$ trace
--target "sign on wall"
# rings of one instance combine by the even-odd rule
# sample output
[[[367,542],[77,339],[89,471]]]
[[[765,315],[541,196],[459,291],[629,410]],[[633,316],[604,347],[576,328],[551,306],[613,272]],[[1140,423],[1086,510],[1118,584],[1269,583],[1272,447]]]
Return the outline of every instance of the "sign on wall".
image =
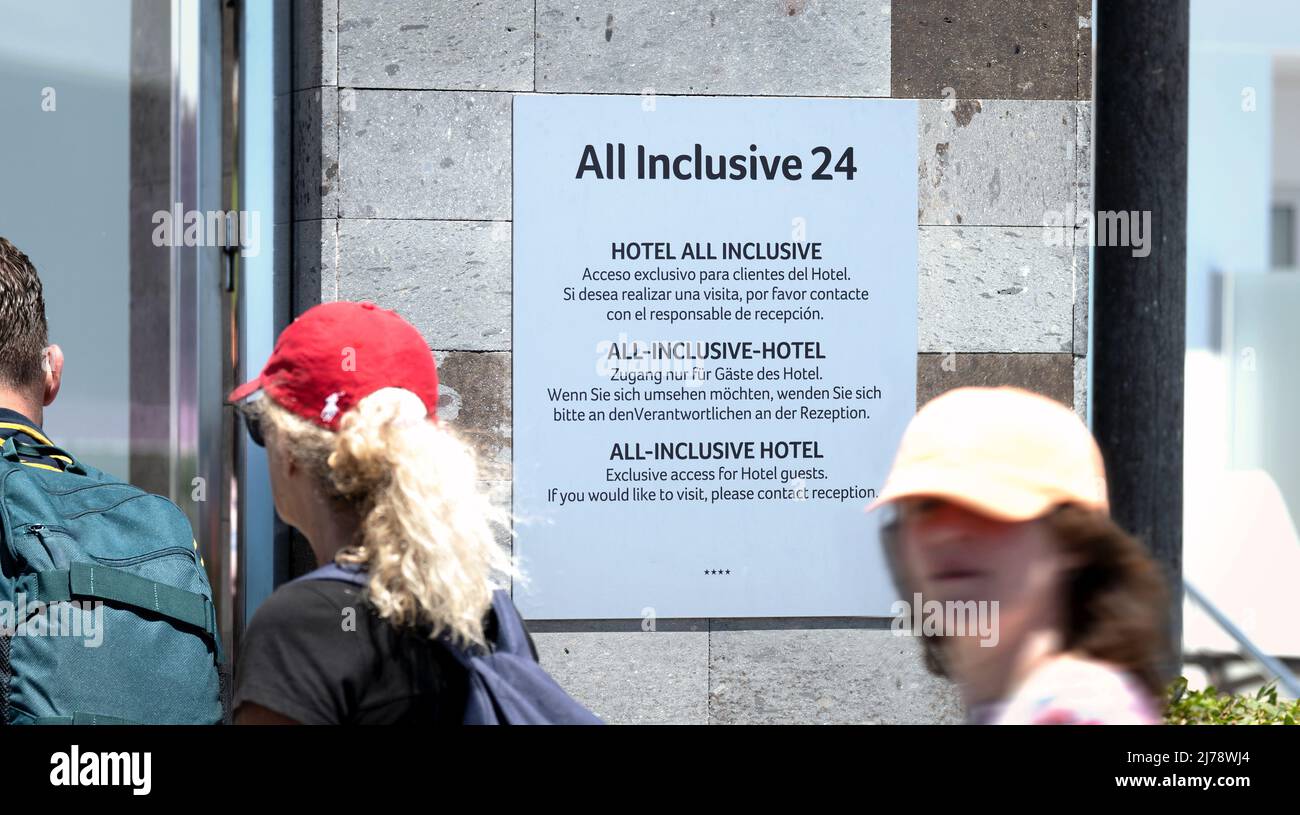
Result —
[[[513,410],[515,549],[528,580],[515,584],[515,598],[525,616],[535,619],[763,616],[887,616],[895,594],[878,547],[877,518],[862,511],[883,483],[903,428],[916,410],[917,122],[915,101],[879,100],[521,95],[513,100]]]

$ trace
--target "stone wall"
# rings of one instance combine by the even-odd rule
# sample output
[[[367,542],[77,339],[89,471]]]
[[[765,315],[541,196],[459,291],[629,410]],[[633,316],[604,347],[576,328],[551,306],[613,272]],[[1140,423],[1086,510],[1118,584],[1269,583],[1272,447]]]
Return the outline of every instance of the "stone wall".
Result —
[[[408,0],[294,0],[295,307],[336,299],[368,299],[401,312],[426,335],[444,378],[440,413],[469,436],[497,473],[489,487],[508,504],[511,451],[511,105],[515,93],[669,94],[918,98],[919,269],[918,400],[963,384],[1021,384],[1083,409],[1087,342],[1087,247],[1071,230],[1062,243],[1044,231],[1044,215],[1090,208],[1091,32],[1088,0],[852,2],[848,0],[568,0],[483,0],[467,3]],[[890,635],[886,619],[661,620],[654,632],[641,632],[640,621],[534,622],[544,664],[570,691],[611,722],[953,722],[962,715],[952,688],[923,671],[915,642]]]

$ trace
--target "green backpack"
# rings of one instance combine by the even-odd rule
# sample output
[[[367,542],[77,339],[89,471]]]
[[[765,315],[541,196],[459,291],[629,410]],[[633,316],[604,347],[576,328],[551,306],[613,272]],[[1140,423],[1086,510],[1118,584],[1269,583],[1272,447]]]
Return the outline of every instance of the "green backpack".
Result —
[[[211,591],[188,520],[177,506],[78,462],[56,446],[19,444],[9,437],[0,450],[0,722],[16,724],[217,724],[225,719],[225,674]],[[61,461],[63,469],[28,460],[33,457]]]

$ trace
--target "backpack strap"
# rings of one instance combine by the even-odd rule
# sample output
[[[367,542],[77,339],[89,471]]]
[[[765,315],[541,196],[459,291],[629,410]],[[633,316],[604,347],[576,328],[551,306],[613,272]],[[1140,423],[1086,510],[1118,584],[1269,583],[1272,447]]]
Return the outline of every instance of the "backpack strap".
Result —
[[[117,603],[160,616],[202,631],[213,645],[217,663],[223,661],[221,639],[217,630],[215,607],[207,597],[166,584],[153,581],[127,572],[96,564],[72,562],[69,569],[41,571],[36,574],[35,599],[46,603],[91,598]]]
[[[497,621],[496,637],[492,645],[492,653],[509,653],[534,659],[522,621],[507,592],[500,589],[493,591],[491,608]],[[330,562],[289,582],[328,580],[342,582],[361,587],[367,586],[369,581],[368,572],[359,567]],[[445,634],[437,639],[461,665],[470,668],[472,658],[483,655],[481,649],[475,648],[469,650],[453,642],[451,638]]]
[[[30,463],[21,461],[23,456],[51,458],[63,462],[65,471],[80,475],[87,475],[86,469],[67,452],[53,445],[16,443],[14,435],[6,438],[0,451],[0,458],[17,463]]]
[[[368,574],[365,570],[355,566],[346,566],[333,561],[312,571],[295,578],[290,582],[294,583],[302,581],[317,580],[330,580],[347,583],[361,587],[368,585]]]
[[[76,712],[71,715],[65,716],[50,716],[36,717],[30,720],[31,725],[74,725],[78,726],[93,725],[137,725],[138,722],[122,718],[82,712]]]
[[[492,593],[492,607],[497,623],[496,637],[493,644],[493,653],[509,653],[535,661],[522,620],[508,593],[499,589]]]

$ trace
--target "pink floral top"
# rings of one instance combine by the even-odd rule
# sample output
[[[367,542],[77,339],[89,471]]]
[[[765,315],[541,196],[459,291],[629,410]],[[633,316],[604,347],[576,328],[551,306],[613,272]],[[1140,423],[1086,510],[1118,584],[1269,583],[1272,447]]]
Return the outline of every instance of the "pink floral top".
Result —
[[[971,724],[1003,724],[1036,725],[1068,724],[1075,725],[1160,724],[1162,719],[1148,695],[1132,676],[1106,663],[1063,655],[1050,661],[1034,671],[1005,701],[972,708],[968,716]]]

